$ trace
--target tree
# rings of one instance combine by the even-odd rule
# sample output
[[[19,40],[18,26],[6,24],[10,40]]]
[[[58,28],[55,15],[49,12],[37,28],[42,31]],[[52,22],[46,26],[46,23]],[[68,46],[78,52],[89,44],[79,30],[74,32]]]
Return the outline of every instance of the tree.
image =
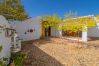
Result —
[[[61,26],[62,20],[59,16],[55,14],[56,15],[50,16],[43,16],[42,18],[42,22],[43,28],[47,29],[47,31],[49,27],[53,28],[57,30],[61,30],[59,28],[60,24]],[[48,35],[47,33],[47,37],[48,39]]]
[[[0,14],[4,16],[8,19],[19,20],[24,20],[28,18],[28,17],[25,11],[23,6],[21,5],[20,0],[5,0],[0,6]]]

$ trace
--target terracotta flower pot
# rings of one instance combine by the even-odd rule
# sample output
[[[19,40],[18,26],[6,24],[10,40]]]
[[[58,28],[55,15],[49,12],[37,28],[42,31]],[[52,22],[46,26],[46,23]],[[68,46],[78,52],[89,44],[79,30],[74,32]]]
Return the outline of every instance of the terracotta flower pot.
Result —
[[[11,64],[10,66],[15,66],[14,62],[12,63]]]

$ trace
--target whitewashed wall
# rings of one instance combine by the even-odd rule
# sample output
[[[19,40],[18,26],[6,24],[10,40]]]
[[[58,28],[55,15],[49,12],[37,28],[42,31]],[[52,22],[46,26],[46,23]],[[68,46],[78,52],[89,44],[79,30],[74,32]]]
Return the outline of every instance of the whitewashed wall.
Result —
[[[4,47],[3,48],[1,52],[0,53],[0,58],[9,58],[11,53],[10,49],[11,45],[10,42],[11,44],[11,38],[5,36],[5,30],[0,30],[1,34],[0,32],[0,46]],[[7,28],[11,28],[10,27],[7,20],[2,16],[0,14],[0,26],[6,26]]]
[[[16,33],[17,31],[19,36],[22,40],[23,38],[23,41],[33,40],[38,39],[40,38],[42,33],[41,34],[42,30],[41,32],[42,28],[41,23],[41,17],[37,17],[35,18],[31,18],[17,24],[15,22],[14,27],[15,30],[16,28]],[[35,31],[31,33],[26,31],[30,30],[28,29],[34,29]],[[24,33],[26,32],[27,34]]]
[[[97,23],[97,26],[93,28],[88,29],[88,37],[99,37],[99,23]]]
[[[37,39],[41,39],[40,38],[42,35],[42,28],[41,17],[34,17],[36,18],[31,18],[21,22],[22,21],[9,21],[9,22],[13,29],[15,29],[18,34],[18,35],[22,40],[23,38],[23,41],[33,40]],[[51,36],[58,37],[62,36],[62,31],[54,30],[56,29],[51,28]],[[29,29],[33,29],[36,30],[32,33],[27,32]],[[25,33],[26,31],[27,33],[26,35]]]
[[[61,30],[57,30],[53,28],[51,28],[51,36],[56,37],[62,37],[62,31]]]

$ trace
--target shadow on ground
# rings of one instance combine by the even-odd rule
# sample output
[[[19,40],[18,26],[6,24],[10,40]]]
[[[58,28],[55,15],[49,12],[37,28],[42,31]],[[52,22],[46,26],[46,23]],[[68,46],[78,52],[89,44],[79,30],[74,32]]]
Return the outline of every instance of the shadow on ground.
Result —
[[[27,42],[27,44],[23,44],[22,47],[22,51],[27,53],[28,57],[24,62],[23,66],[65,66],[63,65],[58,61],[54,58],[49,55],[36,46],[33,44],[31,44],[33,43],[29,41],[30,43]]]
[[[98,41],[99,39],[98,37],[90,37],[88,41]]]

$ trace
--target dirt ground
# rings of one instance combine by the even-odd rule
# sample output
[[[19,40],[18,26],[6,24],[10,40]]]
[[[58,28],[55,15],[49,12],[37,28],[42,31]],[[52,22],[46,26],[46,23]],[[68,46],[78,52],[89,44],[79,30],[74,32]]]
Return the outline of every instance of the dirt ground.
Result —
[[[99,48],[97,47],[99,43],[98,42],[97,46],[93,44],[90,45],[90,41],[88,45],[87,45],[83,43],[71,42],[64,39],[56,38],[51,38],[47,41],[42,39],[33,41],[24,42],[22,45],[22,52],[28,53],[26,54],[28,55],[27,60],[26,58],[23,64],[23,66],[99,66]]]

